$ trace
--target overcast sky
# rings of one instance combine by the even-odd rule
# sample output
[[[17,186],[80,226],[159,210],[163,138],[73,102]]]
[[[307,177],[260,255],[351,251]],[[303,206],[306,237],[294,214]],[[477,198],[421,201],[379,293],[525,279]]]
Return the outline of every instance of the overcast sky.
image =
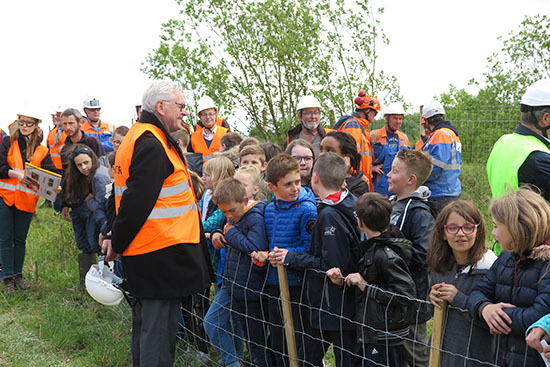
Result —
[[[99,99],[103,105],[102,120],[117,125],[130,125],[135,105],[150,82],[140,70],[147,54],[158,46],[162,23],[172,18],[180,18],[175,0],[98,0],[90,1],[68,0],[19,0],[0,2],[0,48],[2,57],[0,63],[0,126],[4,129],[15,119],[17,113],[38,113],[46,123],[43,127],[46,132],[51,124],[50,114],[59,106],[82,109],[82,102],[87,96]],[[498,36],[503,36],[519,25],[524,16],[550,12],[550,0],[474,0],[451,1],[447,0],[376,0],[386,8],[380,21],[391,43],[379,49],[381,67],[398,78],[404,98],[415,106],[425,102],[448,90],[449,84],[465,88],[470,77],[481,77],[486,68],[486,57],[499,49]]]

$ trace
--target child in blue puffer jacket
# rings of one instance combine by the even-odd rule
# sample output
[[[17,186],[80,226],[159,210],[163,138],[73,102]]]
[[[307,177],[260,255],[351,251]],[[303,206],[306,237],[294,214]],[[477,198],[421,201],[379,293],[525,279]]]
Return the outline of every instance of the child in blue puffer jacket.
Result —
[[[497,353],[495,364],[505,367],[519,366],[542,367],[546,365],[535,350],[528,348],[524,336],[528,327],[547,313],[550,302],[550,220],[550,207],[543,197],[529,189],[520,189],[493,201],[490,208],[495,224],[493,234],[503,250],[501,254],[484,277],[471,292],[467,303],[470,314],[476,320],[485,321],[491,333],[499,335],[497,339]]]
[[[280,295],[278,275],[276,267],[280,260],[273,256],[272,251],[278,248],[283,248],[292,252],[304,252],[308,250],[310,245],[310,235],[317,216],[315,197],[310,189],[301,187],[301,180],[299,167],[297,162],[292,156],[282,153],[271,159],[266,168],[266,176],[269,188],[274,192],[273,202],[267,205],[264,214],[265,225],[270,252],[269,257],[271,264],[266,281],[269,295],[268,306],[269,319],[271,326],[270,346],[274,351],[278,366],[288,366],[288,360],[284,332],[281,306],[279,300]],[[303,271],[287,270],[297,348],[299,349],[301,345],[303,323],[309,320],[301,320],[301,315],[307,315],[307,309],[302,306],[306,301],[300,299],[303,280]],[[268,257],[265,252],[255,252],[251,254],[253,260],[265,263]]]

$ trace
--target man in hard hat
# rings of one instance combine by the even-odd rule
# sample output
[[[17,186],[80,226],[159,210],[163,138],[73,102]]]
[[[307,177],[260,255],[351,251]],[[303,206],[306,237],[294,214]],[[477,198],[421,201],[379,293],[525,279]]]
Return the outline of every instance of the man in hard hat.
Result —
[[[230,130],[217,124],[218,116],[218,109],[213,99],[208,96],[204,96],[198,100],[198,116],[200,121],[197,124],[195,132],[191,136],[191,145],[193,152],[203,154],[203,163],[212,158],[214,152],[219,152],[221,147],[220,139]]]
[[[48,134],[46,142],[53,162],[57,169],[60,170],[62,169],[62,165],[60,151],[64,144],[67,136],[63,129],[61,115],[63,111],[60,105],[54,114],[52,114],[52,120],[54,127]]]
[[[503,135],[494,145],[487,163],[487,172],[493,198],[497,198],[504,195],[510,190],[517,189],[520,184],[530,184],[539,188],[546,200],[550,202],[550,140],[548,134],[550,127],[550,79],[543,79],[531,85],[521,99],[521,122],[512,134]]]
[[[113,148],[111,138],[116,127],[101,121],[100,116],[101,104],[99,100],[94,98],[84,100],[83,105],[83,109],[87,119],[82,125],[82,131],[87,135],[96,137],[101,143],[106,153],[113,151]]]
[[[342,116],[332,129],[345,132],[353,136],[356,142],[358,151],[362,157],[361,168],[369,186],[370,191],[372,191],[372,155],[370,143],[370,132],[366,127],[373,123],[376,115],[381,109],[379,100],[375,96],[366,94],[364,91],[360,91],[354,101],[356,106],[355,111],[351,116]]]
[[[388,189],[387,175],[391,169],[393,161],[398,152],[403,149],[410,149],[410,143],[407,135],[398,129],[401,128],[405,112],[401,103],[391,103],[385,110],[384,117],[386,121],[386,126],[371,132],[371,147],[373,154],[373,190],[384,195],[390,196]]]
[[[324,127],[320,125],[320,117],[321,105],[317,98],[312,95],[307,95],[300,98],[297,105],[296,110],[297,118],[300,124],[287,131],[287,137],[285,147],[292,141],[298,139],[303,139],[309,142],[314,148],[315,157],[318,157],[320,153],[320,144],[327,132]]]
[[[180,307],[180,302],[187,300],[194,294],[209,289],[213,275],[195,197],[190,183],[191,179],[184,159],[176,141],[169,135],[180,128],[180,121],[185,109],[185,101],[178,83],[167,80],[153,81],[143,96],[143,108],[140,121],[133,124],[118,150],[115,163],[115,209],[117,214],[112,226],[112,238],[104,241],[102,247],[107,253],[105,260],[110,261],[120,253],[129,291],[135,300],[132,310],[132,358],[134,366],[173,366]]]
[[[458,132],[457,128],[445,119],[445,111],[442,105],[438,101],[433,101],[423,106],[422,115],[426,122],[425,130],[428,135],[427,139],[421,150],[427,152],[433,159],[433,168],[431,173],[424,185],[430,189],[431,193],[430,198],[427,200],[433,203],[434,209],[438,212],[450,201],[458,199],[461,194],[461,183],[459,177],[461,170],[462,161],[461,154],[461,142],[458,136]]]

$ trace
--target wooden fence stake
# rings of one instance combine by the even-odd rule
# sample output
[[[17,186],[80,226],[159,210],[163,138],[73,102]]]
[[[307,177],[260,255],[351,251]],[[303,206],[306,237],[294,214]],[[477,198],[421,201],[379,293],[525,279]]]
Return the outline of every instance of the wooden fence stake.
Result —
[[[280,290],[280,294],[283,314],[285,335],[286,336],[287,348],[289,359],[290,367],[298,367],[299,363],[298,362],[296,343],[294,331],[294,325],[291,305],[290,300],[290,294],[288,284],[287,272],[283,265],[279,264],[277,267]]]
[[[440,350],[441,348],[444,329],[445,318],[447,303],[447,301],[444,301],[441,308],[434,307],[434,313],[432,331],[429,367],[439,367],[440,359]]]

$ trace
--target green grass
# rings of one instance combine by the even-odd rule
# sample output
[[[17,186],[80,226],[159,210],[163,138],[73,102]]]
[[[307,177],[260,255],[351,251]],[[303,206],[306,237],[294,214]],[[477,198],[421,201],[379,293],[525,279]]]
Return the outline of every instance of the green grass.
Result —
[[[76,290],[78,283],[77,250],[73,235],[71,224],[54,215],[52,209],[39,208],[31,226],[27,242],[27,253],[24,272],[26,278],[32,286],[30,290],[11,294],[0,293],[0,366],[28,367],[37,366],[87,366],[114,367],[131,365],[130,344],[131,311],[125,302],[116,307],[103,306],[91,299],[87,294]],[[492,244],[492,222],[488,211],[490,193],[484,165],[464,164],[461,177],[463,189],[462,199],[472,200],[482,213],[487,224],[487,233],[488,244]],[[176,355],[176,366],[200,365],[185,359],[182,352],[184,346],[179,344]],[[330,350],[326,357],[330,366],[334,365],[334,357]]]

